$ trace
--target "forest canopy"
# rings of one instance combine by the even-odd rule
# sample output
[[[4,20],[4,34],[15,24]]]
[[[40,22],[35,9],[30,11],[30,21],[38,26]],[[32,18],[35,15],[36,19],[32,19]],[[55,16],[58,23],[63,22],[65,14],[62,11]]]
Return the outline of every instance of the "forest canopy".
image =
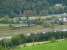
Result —
[[[29,15],[25,13],[28,13],[33,16],[40,16],[38,15],[42,16],[50,14],[60,14],[66,12],[67,12],[67,0],[0,0],[0,16],[7,16],[5,15],[12,16],[20,16]],[[57,6],[57,8],[56,8],[56,4],[60,6]],[[30,12],[29,13],[29,11],[30,11]]]

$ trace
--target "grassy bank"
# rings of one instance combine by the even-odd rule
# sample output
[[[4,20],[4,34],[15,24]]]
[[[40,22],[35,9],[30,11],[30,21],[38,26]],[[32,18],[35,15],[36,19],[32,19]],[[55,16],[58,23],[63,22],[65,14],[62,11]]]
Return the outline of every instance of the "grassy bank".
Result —
[[[67,40],[63,40],[65,41],[60,41],[52,43],[44,44],[37,45],[28,47],[21,47],[14,49],[17,50],[67,50]]]

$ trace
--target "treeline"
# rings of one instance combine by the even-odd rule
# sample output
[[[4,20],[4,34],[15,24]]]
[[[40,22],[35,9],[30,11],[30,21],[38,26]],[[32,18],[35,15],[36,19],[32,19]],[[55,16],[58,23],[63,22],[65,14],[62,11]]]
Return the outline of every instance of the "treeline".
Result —
[[[63,32],[65,31],[60,31],[56,32],[52,32],[42,33],[33,34],[26,36],[25,36],[22,34],[13,36],[11,39],[6,39],[0,40],[0,46],[4,48],[13,48],[17,46],[18,45],[27,43],[31,43],[32,41],[32,43],[36,42],[47,41],[54,41],[54,40],[67,38],[67,31]]]
[[[0,0],[0,16],[6,16],[7,14],[8,16],[23,16],[25,14],[26,11],[31,10],[32,12],[31,12],[33,16],[38,16],[41,15],[41,16],[48,15],[48,14],[57,14],[57,13],[64,13],[64,12],[67,12],[67,0]],[[55,7],[55,4],[62,4],[63,6],[60,7]],[[64,6],[64,7],[63,7]]]

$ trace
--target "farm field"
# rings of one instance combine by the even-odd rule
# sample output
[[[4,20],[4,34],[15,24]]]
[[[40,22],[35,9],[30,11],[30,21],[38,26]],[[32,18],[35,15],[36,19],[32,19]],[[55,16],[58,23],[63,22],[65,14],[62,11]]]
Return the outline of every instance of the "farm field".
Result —
[[[14,50],[67,50],[67,40],[63,40],[65,41],[60,41],[52,43],[44,44],[37,45],[26,47],[17,48]]]
[[[24,34],[31,33],[44,32],[51,31],[53,29],[51,28],[46,28],[42,26],[38,25],[30,27],[24,27],[12,28],[9,27],[9,24],[0,24],[0,37],[1,37],[5,36],[3,37],[8,36],[12,36],[18,34]],[[67,24],[63,24],[65,25],[56,25],[55,24],[54,29],[57,30],[67,29]]]

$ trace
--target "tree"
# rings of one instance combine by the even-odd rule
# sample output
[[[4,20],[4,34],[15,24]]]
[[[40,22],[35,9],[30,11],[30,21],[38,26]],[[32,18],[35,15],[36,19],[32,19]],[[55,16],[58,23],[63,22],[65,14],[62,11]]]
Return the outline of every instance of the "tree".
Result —
[[[25,43],[25,36],[22,34],[18,35],[17,35],[13,37],[12,38],[11,40],[13,45],[15,46],[20,44],[23,43],[21,44]]]

